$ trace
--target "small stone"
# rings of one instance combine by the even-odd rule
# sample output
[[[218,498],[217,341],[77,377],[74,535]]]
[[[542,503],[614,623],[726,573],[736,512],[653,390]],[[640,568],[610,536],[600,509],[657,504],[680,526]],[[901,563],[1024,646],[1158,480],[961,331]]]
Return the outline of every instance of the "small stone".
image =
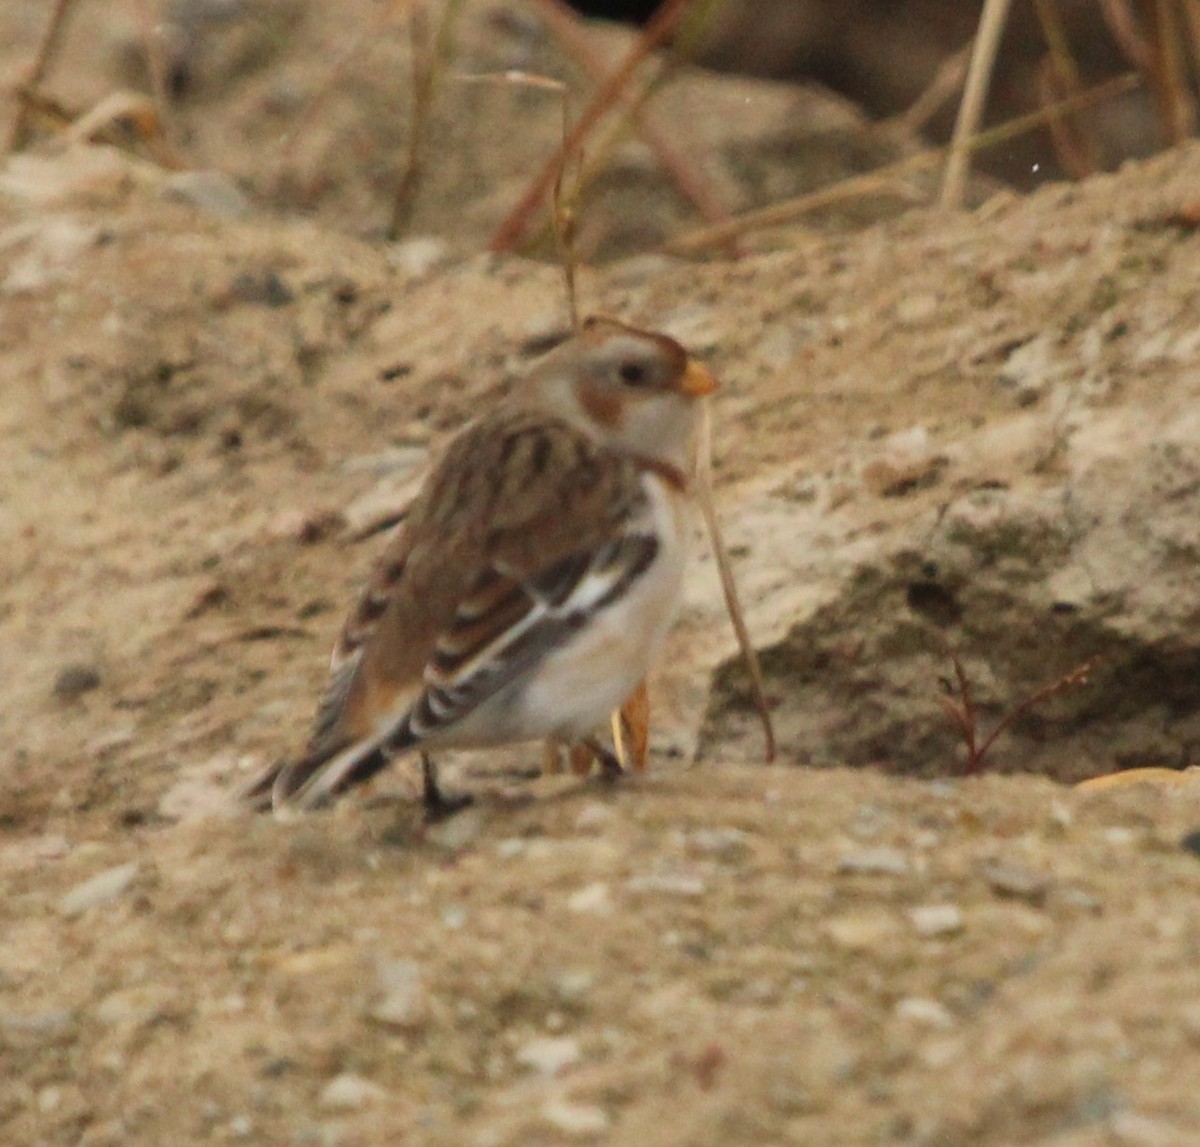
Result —
[[[898,1018],[906,1020],[923,1027],[942,1030],[946,1030],[954,1026],[954,1019],[950,1012],[939,1002],[924,998],[910,997],[900,1000],[895,1007],[895,1014]]]
[[[394,269],[403,275],[414,278],[424,276],[448,260],[451,254],[450,245],[441,238],[430,236],[419,236],[391,245],[387,250],[387,259]]]
[[[545,1103],[541,1110],[542,1117],[551,1127],[567,1136],[580,1139],[597,1137],[605,1134],[609,1130],[611,1122],[608,1114],[597,1105],[575,1103],[564,1099],[554,1099]]]
[[[1031,903],[1038,904],[1043,901],[1051,883],[1049,876],[1021,865],[1001,862],[985,863],[982,868],[982,875],[993,891],[1002,896],[1025,900]]]
[[[79,915],[89,909],[112,901],[128,888],[139,872],[138,862],[130,862],[103,871],[69,891],[59,902],[58,909],[63,916],[72,917]]]
[[[377,994],[367,1013],[371,1019],[391,1027],[409,1029],[420,1026],[428,1015],[428,996],[424,982],[424,970],[415,959],[382,959],[376,967]]]
[[[76,664],[63,667],[56,676],[53,687],[53,692],[60,700],[69,701],[74,700],[86,693],[99,687],[101,680],[99,672],[91,665]]]
[[[453,931],[460,930],[466,926],[468,919],[467,910],[461,907],[451,907],[444,910],[441,914],[441,921],[444,927]]]
[[[317,1103],[324,1109],[344,1111],[357,1110],[380,1100],[386,1096],[385,1090],[370,1080],[352,1073],[343,1073],[333,1078],[322,1090]]]
[[[734,860],[743,856],[747,848],[748,834],[743,830],[732,827],[699,828],[687,834],[687,845],[690,851],[704,855],[711,855],[723,860]]]
[[[916,933],[923,938],[933,938],[952,935],[961,932],[965,926],[961,910],[953,904],[934,904],[914,908],[909,913],[909,918]]]
[[[555,982],[555,990],[560,999],[566,1002],[576,1002],[584,998],[594,985],[596,977],[593,973],[585,970],[570,970],[562,973]],[[1200,1019],[1196,1029],[1200,1032]]]
[[[230,177],[221,172],[213,170],[196,170],[172,173],[163,183],[161,193],[167,199],[187,204],[216,217],[230,219],[242,218],[249,214],[250,208],[249,201]]]
[[[430,843],[448,852],[460,851],[473,843],[480,833],[485,823],[485,814],[480,807],[468,807],[425,829],[425,837]]]
[[[1185,1141],[1190,1141],[1191,1136],[1181,1135],[1182,1129],[1170,1123],[1133,1111],[1118,1111],[1111,1118],[1108,1129],[1113,1143],[1123,1147],[1171,1147]]]
[[[907,856],[899,850],[886,847],[878,847],[858,851],[844,855],[838,863],[838,873],[862,875],[904,875],[911,869]]]
[[[66,1009],[54,1009],[46,1011],[22,1014],[6,1012],[0,1013],[0,1029],[6,1045],[16,1048],[27,1048],[45,1044],[53,1044],[64,1041],[69,1037],[73,1038],[75,1019],[74,1013]]]
[[[538,1037],[529,1041],[517,1050],[515,1057],[517,1063],[545,1077],[551,1077],[578,1063],[582,1057],[581,1049],[577,1040],[569,1037]]]
[[[592,882],[569,896],[566,903],[568,911],[580,914],[608,915],[612,913],[613,906],[608,885],[602,882]]]
[[[697,874],[683,869],[675,870],[665,869],[633,877],[627,883],[628,890],[633,893],[655,893],[685,897],[696,897],[704,895],[707,890],[707,882]]]
[[[828,922],[824,930],[837,945],[852,951],[876,951],[893,940],[899,926],[894,916],[885,910],[872,910],[845,914]]]
[[[584,805],[575,818],[575,829],[584,832],[595,832],[603,830],[613,823],[615,814],[611,807],[594,801]]]

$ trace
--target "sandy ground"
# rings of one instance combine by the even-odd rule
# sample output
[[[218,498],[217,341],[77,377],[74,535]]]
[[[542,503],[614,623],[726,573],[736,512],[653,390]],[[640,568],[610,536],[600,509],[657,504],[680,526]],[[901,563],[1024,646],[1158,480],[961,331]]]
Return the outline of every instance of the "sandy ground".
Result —
[[[237,219],[178,200],[162,171],[108,149],[43,147],[0,170],[0,662],[5,670],[0,705],[0,1141],[16,1145],[330,1144],[884,1145],[900,1147],[1182,1147],[1200,1142],[1200,863],[1181,842],[1200,825],[1196,780],[1091,793],[1033,775],[957,777],[958,754],[931,752],[920,780],[866,768],[805,768],[799,739],[769,768],[711,731],[699,761],[658,752],[648,773],[612,789],[566,777],[521,778],[537,749],[459,768],[454,783],[479,787],[479,804],[435,829],[421,825],[405,771],[331,811],[283,822],[230,810],[229,795],[258,768],[302,743],[338,622],[381,542],[368,529],[423,464],[433,443],[529,361],[563,319],[558,271],[516,258],[385,247],[344,233],[346,202],[302,221],[275,203]],[[643,257],[584,275],[587,305],[676,329],[723,377],[716,475],[723,505],[779,467],[819,475],[855,445],[922,421],[939,440],[1008,419],[1026,398],[987,382],[999,346],[1046,321],[1070,332],[1122,299],[1177,316],[1197,308],[1195,202],[1200,156],[1194,148],[1086,185],[994,200],[976,214],[917,213],[853,233],[777,232],[765,252],[731,265]],[[710,679],[677,664],[693,726],[703,721]],[[770,686],[803,710],[804,692],[780,676]],[[1079,762],[1048,760],[1047,772],[1075,777]]]

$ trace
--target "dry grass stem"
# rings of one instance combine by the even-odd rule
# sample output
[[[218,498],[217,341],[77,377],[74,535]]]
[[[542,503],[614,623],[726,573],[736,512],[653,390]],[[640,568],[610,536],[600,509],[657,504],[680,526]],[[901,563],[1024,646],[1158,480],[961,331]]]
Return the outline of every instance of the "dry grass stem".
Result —
[[[871,194],[902,194],[912,199],[916,193],[899,182],[902,178],[936,165],[945,154],[945,148],[931,148],[880,168],[801,196],[736,216],[728,224],[691,231],[664,244],[663,251],[675,254],[693,254],[720,244],[731,236],[790,223],[813,211]],[[1023,133],[1045,125],[1052,116],[1098,104],[1137,88],[1142,82],[1139,74],[1130,72],[1104,82],[1047,108],[1040,109],[991,128],[966,142],[963,147],[972,152],[994,146]]]
[[[600,87],[574,127],[563,147],[563,154],[580,150],[584,141],[605,113],[615,104],[627,87],[637,69],[674,31],[692,0],[664,0],[643,31],[642,35],[611,75]],[[529,226],[532,217],[551,190],[562,164],[562,156],[555,156],[543,167],[489,242],[489,249],[495,251],[510,250],[520,242]]]
[[[702,219],[712,225],[731,219],[731,211],[711,189],[708,181],[692,167],[684,153],[671,141],[669,130],[659,125],[651,110],[639,105],[630,113],[634,129],[655,154],[661,166],[675,184],[681,195],[690,201]],[[542,16],[551,32],[575,58],[594,82],[602,81],[606,73],[606,65],[593,48],[578,16],[563,0],[536,0]],[[726,246],[729,257],[736,257],[739,253],[736,242],[732,240]]]
[[[918,136],[941,108],[962,89],[971,53],[971,45],[969,44],[945,59],[941,64],[933,80],[907,109],[892,120],[889,126],[903,135],[913,137]]]
[[[940,195],[940,204],[944,207],[957,207],[962,203],[971,152],[967,144],[978,132],[1001,37],[1007,18],[1011,0],[985,0],[974,44],[963,97],[954,129]]]
[[[27,130],[27,107],[36,90],[48,72],[55,53],[60,45],[68,14],[74,0],[55,0],[45,31],[25,76],[14,85],[13,94],[15,109],[0,155],[6,155],[24,146]]]
[[[764,733],[764,761],[770,764],[776,756],[776,741],[760,663],[745,623],[728,554],[725,547],[714,503],[712,479],[712,421],[710,405],[705,401],[696,466],[696,494],[710,538],[722,586],[725,603],[751,683],[754,702]]]
[[[967,750],[967,760],[963,770],[964,774],[971,775],[981,771],[986,755],[1001,735],[1036,706],[1066,691],[1083,685],[1104,659],[1099,656],[1090,659],[1055,681],[1033,693],[1007,712],[982,742],[978,741],[978,711],[973,698],[968,677],[959,657],[952,650],[947,652],[954,667],[956,696],[948,695],[940,698],[943,707],[962,737]],[[953,693],[950,683],[943,680],[942,684],[947,693]]]

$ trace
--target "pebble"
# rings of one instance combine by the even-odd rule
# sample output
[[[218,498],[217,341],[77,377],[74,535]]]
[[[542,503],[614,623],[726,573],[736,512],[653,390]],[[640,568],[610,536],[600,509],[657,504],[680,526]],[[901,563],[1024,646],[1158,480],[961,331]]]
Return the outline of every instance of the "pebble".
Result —
[[[914,908],[909,913],[909,918],[916,933],[923,938],[932,938],[952,935],[961,932],[965,926],[961,910],[953,904],[932,904]]]
[[[387,250],[387,260],[396,271],[403,275],[414,278],[424,276],[449,259],[451,255],[450,245],[441,238],[430,236],[418,236],[391,245]]]
[[[429,1003],[424,971],[420,963],[411,959],[398,958],[381,960],[376,967],[377,995],[367,1010],[369,1018],[391,1027],[409,1029],[420,1026],[428,1016]]]
[[[999,895],[1025,900],[1035,904],[1043,901],[1051,883],[1050,876],[1021,865],[996,861],[985,863],[981,871],[990,888]]]
[[[166,178],[162,185],[161,193],[166,199],[187,204],[215,217],[229,219],[245,218],[250,212],[250,202],[232,179],[224,173],[213,170],[178,171]]]
[[[608,885],[602,882],[593,882],[576,891],[567,900],[566,905],[569,912],[584,914],[608,915],[612,913],[613,906]]]
[[[849,874],[882,875],[903,875],[910,871],[909,860],[904,853],[896,849],[885,847],[877,847],[857,851],[844,855],[838,863],[838,873]]]
[[[661,870],[632,877],[627,884],[627,889],[633,893],[642,893],[649,892],[686,897],[696,897],[704,895],[707,890],[707,882],[697,874],[686,870]]]
[[[515,1057],[517,1063],[545,1077],[556,1076],[568,1068],[580,1062],[582,1054],[578,1041],[570,1037],[538,1037],[530,1040],[517,1050]]]
[[[950,1012],[939,1002],[924,998],[911,997],[900,1000],[894,1010],[897,1017],[921,1026],[946,1031],[954,1026],[954,1019]]]
[[[725,860],[732,860],[743,856],[747,849],[748,835],[744,830],[733,827],[698,828],[687,834],[686,841],[689,850],[704,855],[710,855]]]
[[[57,674],[53,686],[54,695],[61,700],[69,701],[77,699],[85,693],[98,688],[101,683],[100,673],[93,666],[81,664],[74,664],[63,667]]]
[[[139,865],[136,861],[107,869],[78,885],[61,898],[58,904],[58,910],[64,916],[73,917],[81,914],[89,909],[112,901],[125,891],[138,874]]]
[[[892,940],[897,930],[897,922],[889,911],[876,910],[872,911],[849,913],[835,918],[826,924],[825,931],[837,945],[853,951],[869,951],[878,949]]]
[[[560,999],[567,1002],[575,1002],[585,997],[594,985],[596,977],[594,973],[584,970],[571,970],[562,972],[555,981],[555,990]],[[1200,1030],[1200,1021],[1198,1021],[1198,1030]]]
[[[330,1080],[321,1091],[318,1102],[323,1109],[346,1111],[360,1109],[387,1096],[385,1090],[373,1082],[361,1076],[351,1073],[343,1073]]]
[[[74,1032],[75,1015],[67,1009],[52,1009],[45,1011],[23,1014],[7,1012],[0,1013],[0,1033],[3,1033],[5,1043],[11,1046],[22,1047],[43,1043],[51,1043]]]
[[[469,807],[426,829],[425,836],[430,843],[448,852],[457,852],[467,847],[477,838],[485,823],[485,814],[480,807]]]
[[[562,1099],[554,1099],[545,1103],[541,1109],[542,1119],[552,1127],[565,1135],[575,1138],[592,1138],[606,1134],[610,1127],[611,1121],[607,1113],[597,1105],[577,1103]]]
[[[612,807],[593,801],[584,805],[575,818],[575,828],[582,832],[593,832],[603,830],[613,823],[615,816]]]

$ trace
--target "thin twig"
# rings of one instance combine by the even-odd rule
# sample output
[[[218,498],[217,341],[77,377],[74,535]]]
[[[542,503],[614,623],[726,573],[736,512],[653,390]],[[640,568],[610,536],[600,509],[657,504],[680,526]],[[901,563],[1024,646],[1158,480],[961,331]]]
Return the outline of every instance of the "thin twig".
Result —
[[[967,44],[942,62],[933,80],[905,111],[894,117],[888,125],[902,134],[916,137],[946,102],[959,92],[963,85],[971,52],[971,44]]]
[[[182,167],[176,148],[177,133],[174,129],[168,86],[168,68],[165,53],[165,38],[166,28],[155,8],[161,8],[162,0],[140,0],[139,4],[151,91],[155,106],[159,134],[164,147],[175,159],[176,166]]]
[[[6,155],[20,148],[25,143],[27,107],[28,98],[34,94],[47,73],[54,55],[59,46],[69,10],[74,0],[55,0],[48,24],[26,75],[14,88],[15,111],[0,155]]]
[[[1149,72],[1164,138],[1170,144],[1176,144],[1191,135],[1195,125],[1195,110],[1188,89],[1182,53],[1182,32],[1178,23],[1174,0],[1144,0],[1150,41]]]
[[[953,133],[939,201],[943,207],[958,207],[962,202],[971,151],[965,144],[978,133],[999,43],[1010,5],[1010,0],[985,0],[976,37],[964,93]]]
[[[1105,658],[1097,655],[1051,684],[1042,688],[1011,709],[999,722],[974,753],[968,772],[978,771],[985,756],[998,737],[1037,705],[1069,689],[1085,684],[1091,674]]]
[[[663,169],[674,182],[681,195],[691,202],[700,216],[711,225],[731,219],[731,211],[712,191],[707,181],[693,170],[686,157],[671,141],[666,130],[660,127],[655,116],[647,107],[636,107],[630,115],[636,132],[655,153]],[[563,0],[536,0],[547,26],[595,82],[603,80],[607,70],[606,64],[594,50],[578,16]],[[727,245],[729,257],[736,257],[740,254],[735,241],[731,240]]]
[[[563,154],[578,150],[594,126],[620,96],[639,65],[661,45],[677,26],[692,0],[664,0],[620,65],[600,87],[576,124],[563,148]],[[511,250],[521,239],[528,227],[532,216],[551,189],[563,162],[561,155],[552,158],[532,181],[524,194],[489,242],[489,249],[495,251]]]
[[[764,733],[764,758],[766,763],[772,763],[776,755],[776,741],[760,663],[746,626],[728,553],[725,547],[713,499],[711,442],[712,434],[711,411],[706,401],[703,407],[702,422],[696,461],[696,493],[709,534],[720,577],[725,602],[751,682],[754,702]]]
[[[982,769],[985,757],[998,738],[1018,720],[1039,704],[1067,690],[1086,683],[1089,676],[1103,660],[1103,656],[1093,657],[1050,684],[1036,691],[1006,713],[983,741],[978,742],[978,710],[973,697],[969,679],[961,660],[954,651],[947,649],[947,654],[951,660],[955,674],[955,686],[942,679],[942,687],[948,695],[939,698],[944,710],[954,723],[965,743],[967,759],[962,773],[969,775],[977,773]]]
[[[814,210],[865,195],[895,190],[897,179],[935,165],[945,154],[945,148],[930,148],[875,170],[801,196],[736,216],[727,224],[695,230],[671,240],[662,247],[664,251],[677,254],[691,254],[726,241],[731,236],[792,222]],[[1129,72],[1100,84],[1058,104],[1029,113],[990,129],[963,143],[964,149],[972,153],[997,145],[1025,132],[1044,125],[1051,116],[1084,108],[1133,90],[1142,83],[1140,74]]]

